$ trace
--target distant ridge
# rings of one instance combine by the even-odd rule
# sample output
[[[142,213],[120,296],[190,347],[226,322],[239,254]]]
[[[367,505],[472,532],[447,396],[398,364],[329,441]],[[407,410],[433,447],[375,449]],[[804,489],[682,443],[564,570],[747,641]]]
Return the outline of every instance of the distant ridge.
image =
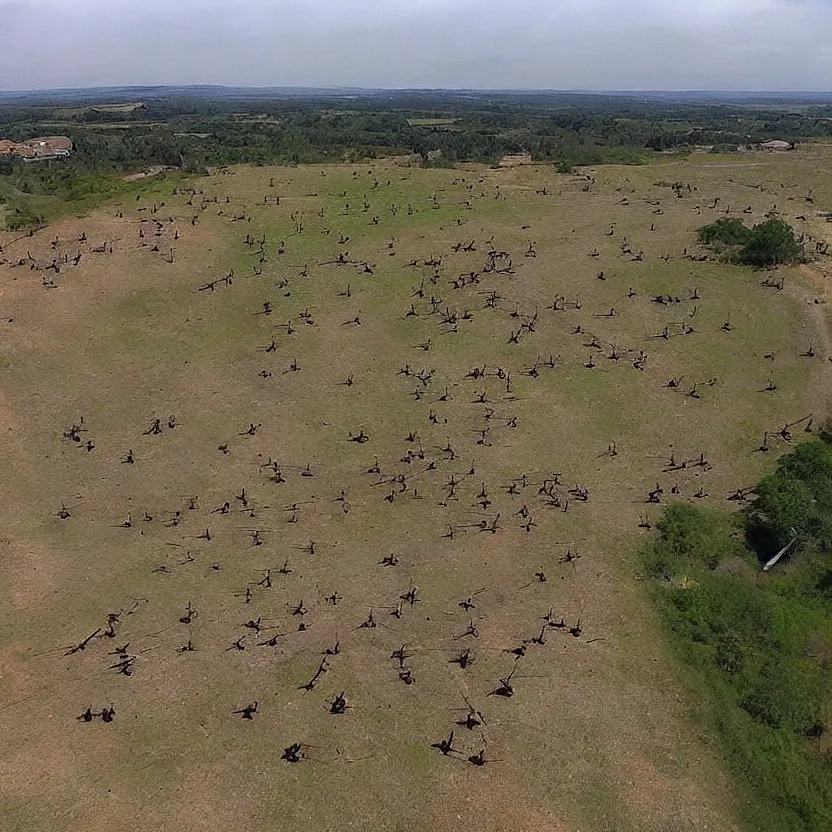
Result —
[[[702,90],[680,91],[646,90],[461,89],[427,88],[291,87],[249,87],[195,84],[191,85],[107,86],[83,88],[62,88],[38,90],[0,91],[0,102],[54,103],[86,101],[111,101],[178,97],[185,98],[216,98],[258,100],[296,98],[335,98],[419,96],[452,98],[456,97],[473,98],[496,96],[504,97],[547,96],[565,98],[606,97],[663,103],[732,104],[776,104],[781,106],[786,103],[832,103],[832,91],[708,91]]]

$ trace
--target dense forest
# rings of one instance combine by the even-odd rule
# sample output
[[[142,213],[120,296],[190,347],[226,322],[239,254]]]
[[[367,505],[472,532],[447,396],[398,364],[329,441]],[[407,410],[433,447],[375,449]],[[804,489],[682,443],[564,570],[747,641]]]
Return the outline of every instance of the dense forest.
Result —
[[[494,162],[507,153],[530,152],[535,159],[597,163],[628,150],[636,158],[646,152],[707,145],[730,147],[777,137],[793,140],[816,136],[832,136],[832,122],[825,107],[799,112],[721,106],[648,104],[619,99],[580,97],[576,106],[557,106],[538,96],[456,99],[404,94],[340,99],[315,98],[254,101],[200,99],[175,97],[135,102],[139,105],[56,107],[0,104],[0,135],[14,140],[60,129],[76,142],[75,162],[84,166],[126,169],[139,164],[182,165],[195,170],[211,164],[317,162],[351,153],[363,156],[394,152],[421,153],[439,149],[449,161]]]

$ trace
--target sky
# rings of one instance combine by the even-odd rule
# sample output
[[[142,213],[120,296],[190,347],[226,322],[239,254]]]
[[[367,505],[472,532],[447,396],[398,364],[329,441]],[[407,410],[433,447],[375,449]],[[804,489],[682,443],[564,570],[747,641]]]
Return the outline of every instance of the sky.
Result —
[[[237,86],[340,86],[385,88],[649,90],[832,90],[832,0],[498,0],[139,0],[0,0],[0,90],[167,84],[215,84]]]

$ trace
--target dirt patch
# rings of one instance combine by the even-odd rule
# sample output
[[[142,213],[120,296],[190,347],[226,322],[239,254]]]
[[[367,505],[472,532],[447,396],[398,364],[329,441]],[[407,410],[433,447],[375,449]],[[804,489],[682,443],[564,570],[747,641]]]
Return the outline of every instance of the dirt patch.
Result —
[[[169,166],[155,165],[157,166],[152,166],[143,171],[127,175],[122,177],[122,181],[136,181],[156,176],[166,170],[175,170],[175,167]],[[184,135],[192,135],[190,134],[181,134]]]
[[[3,577],[4,586],[0,592],[17,609],[34,609],[56,595],[59,587],[58,577],[61,560],[55,553],[50,553],[45,545],[39,543],[15,541],[8,539],[0,540],[0,573]]]

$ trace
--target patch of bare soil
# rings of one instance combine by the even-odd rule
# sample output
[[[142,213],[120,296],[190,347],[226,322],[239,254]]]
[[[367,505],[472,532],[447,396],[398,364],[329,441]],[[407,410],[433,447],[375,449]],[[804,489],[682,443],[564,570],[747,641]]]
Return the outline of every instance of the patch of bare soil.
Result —
[[[149,178],[156,176],[166,170],[174,170],[175,168],[171,166],[156,165],[148,168],[143,171],[123,176],[121,181],[136,181]]]

